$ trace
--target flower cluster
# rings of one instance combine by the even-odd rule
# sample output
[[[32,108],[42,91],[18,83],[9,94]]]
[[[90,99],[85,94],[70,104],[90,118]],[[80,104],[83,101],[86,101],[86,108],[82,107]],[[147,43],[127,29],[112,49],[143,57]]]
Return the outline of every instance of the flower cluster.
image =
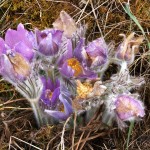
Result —
[[[21,94],[27,98],[33,108],[37,122],[40,126],[49,120],[52,123],[66,120],[72,114],[76,111],[80,118],[80,113],[85,113],[84,120],[89,121],[93,114],[102,103],[106,106],[103,116],[103,122],[109,124],[110,121],[116,119],[120,127],[124,127],[124,121],[128,121],[139,118],[144,116],[144,107],[141,101],[138,100],[130,91],[134,88],[140,86],[144,83],[143,77],[139,80],[129,75],[128,67],[134,60],[134,56],[138,51],[139,45],[143,42],[143,37],[135,37],[133,32],[127,38],[122,34],[124,38],[123,42],[118,47],[116,53],[112,55],[113,48],[112,50],[105,41],[103,37],[98,38],[91,42],[87,42],[85,37],[86,25],[78,25],[65,11],[61,11],[60,16],[53,24],[53,28],[42,30],[35,29],[35,32],[30,32],[24,28],[23,24],[19,24],[16,30],[8,29],[4,39],[0,38],[0,73],[8,82],[12,83]],[[112,59],[113,61],[121,66],[117,73],[111,77],[109,81],[103,81],[102,75],[109,65]]]

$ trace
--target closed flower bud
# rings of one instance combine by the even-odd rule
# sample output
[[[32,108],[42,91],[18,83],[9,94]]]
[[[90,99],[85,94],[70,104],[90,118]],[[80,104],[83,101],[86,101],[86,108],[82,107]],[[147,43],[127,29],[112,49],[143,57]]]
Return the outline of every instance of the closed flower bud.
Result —
[[[135,37],[134,38],[134,33],[132,33],[127,37],[123,34],[121,34],[119,35],[124,37],[124,38],[123,42],[118,46],[116,56],[117,58],[127,62],[129,64],[133,63],[134,59],[136,53],[138,53],[139,47],[142,42],[143,42],[144,38],[143,36]]]
[[[86,50],[85,48],[86,54],[84,51],[84,54],[83,54],[86,60],[87,64],[88,65],[92,67],[97,67],[102,65],[106,63],[108,58],[108,47],[104,39],[103,38],[99,38],[91,42],[87,45]]]
[[[123,121],[128,121],[138,119],[140,117],[144,117],[145,113],[144,111],[144,107],[141,101],[138,100],[133,97],[126,95],[122,95],[118,96],[115,102],[115,112],[116,112],[118,117]]]
[[[61,44],[62,34],[63,32],[59,30],[47,29],[42,31],[36,30],[37,46],[38,51],[42,54],[48,56],[52,56],[58,53],[60,44]]]
[[[68,38],[71,38],[76,31],[77,29],[77,27],[74,20],[71,18],[72,17],[68,15],[65,11],[61,11],[60,14],[59,18],[53,23],[53,26],[55,29],[64,31],[64,35]]]

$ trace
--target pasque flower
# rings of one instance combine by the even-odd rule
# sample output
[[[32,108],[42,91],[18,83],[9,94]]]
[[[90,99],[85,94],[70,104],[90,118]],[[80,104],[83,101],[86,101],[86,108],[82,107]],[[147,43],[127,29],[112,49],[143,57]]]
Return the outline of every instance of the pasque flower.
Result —
[[[30,103],[32,107],[39,126],[43,124],[42,115],[42,114],[39,108],[38,101],[42,92],[43,84],[42,86],[41,81],[38,75],[38,68],[35,68],[36,61],[35,60],[34,56],[35,54],[34,49],[36,45],[36,42],[35,37],[33,33],[26,30],[22,24],[18,24],[17,30],[8,29],[5,36],[5,40],[4,41],[1,37],[0,40],[0,74],[8,81],[13,84],[16,88]]]
[[[103,101],[101,97],[102,97],[106,90],[106,88],[101,81],[92,80],[88,80],[89,79],[85,80],[76,80],[76,93],[74,98],[72,102],[73,107],[77,114],[80,119],[79,124],[77,123],[79,125],[88,123],[93,116],[97,110],[99,108],[103,105]]]
[[[67,48],[64,54],[61,56],[60,57],[58,61],[58,66],[59,64],[61,74],[68,78],[72,77],[87,78],[96,78],[97,76],[94,72],[90,70],[91,69],[87,67],[85,63],[84,58],[82,55],[82,50],[84,46],[84,40],[85,39],[81,38],[77,45],[75,49],[72,49],[72,43],[70,39],[67,39]]]
[[[52,56],[58,53],[60,44],[61,44],[63,31],[51,29],[46,29],[42,31],[41,31],[37,29],[36,28],[35,34],[36,32],[37,44],[37,49],[38,51],[46,56]]]
[[[53,28],[40,31],[37,28],[34,33],[26,30],[22,24],[19,24],[16,30],[8,29],[4,39],[0,37],[0,74],[8,81],[13,84],[16,88],[30,103],[38,123],[39,127],[50,120],[54,122],[56,121],[65,121],[75,110],[77,113],[77,123],[79,119],[79,124],[89,122],[93,115],[101,105],[105,105],[105,110],[102,115],[102,121],[109,125],[115,120],[116,120],[120,128],[125,126],[125,121],[137,120],[145,115],[143,103],[136,99],[135,95],[131,94],[131,90],[134,89],[144,83],[144,79],[134,78],[129,75],[128,64],[132,63],[134,59],[134,56],[143,40],[143,36],[135,37],[133,32],[127,38],[124,34],[124,40],[119,46],[116,52],[116,55],[111,51],[109,45],[107,45],[103,37],[97,39],[90,42],[86,45],[85,38],[85,31],[86,27],[75,23],[75,22],[65,11],[61,11],[59,18],[53,23]],[[111,62],[113,61],[120,65],[121,67],[120,71],[108,80],[103,82],[98,77],[103,75]],[[115,55],[115,59],[111,57],[113,56]]]
[[[113,120],[116,120],[117,123],[119,128],[122,129],[125,127],[126,127],[126,125],[125,121],[136,121],[143,117],[144,117],[145,113],[144,108],[144,106],[142,102],[136,98],[137,96],[138,95],[133,95],[129,93],[128,94],[124,93],[126,94],[111,94],[109,95],[107,100],[105,101],[104,102],[106,106],[106,108],[103,115],[103,122],[109,125],[111,125]]]
[[[0,40],[0,74],[2,75],[9,80],[15,80],[16,78],[20,80],[21,80],[27,77],[30,73],[30,64],[34,56],[34,46],[35,42],[33,33],[26,30],[22,24],[19,24],[17,28],[17,30],[8,29],[5,36],[5,40],[4,41],[1,37]]]
[[[33,33],[28,31],[25,29],[24,28],[23,24],[19,24],[17,28],[17,30],[8,29],[5,35],[5,44],[7,45],[6,49],[8,50],[9,49],[13,51],[15,51],[19,53],[28,60],[31,61],[34,55],[34,51],[33,50],[35,42],[35,39]]]
[[[115,103],[115,111],[117,115],[120,120],[125,121],[135,120],[141,117],[144,117],[145,114],[144,107],[141,101],[138,100],[131,96],[124,94],[120,95],[119,95],[116,100]]]
[[[61,120],[66,120],[73,112],[71,96],[69,92],[64,85],[60,85],[59,79],[53,82],[52,81],[52,80],[48,78],[49,79],[42,77],[42,81],[44,85],[43,92],[41,96],[41,100],[44,102],[45,106],[45,108],[49,108],[44,110],[46,111],[45,112],[56,119],[60,121]]]
[[[116,58],[121,59],[119,60],[125,61],[129,64],[133,63],[135,55],[138,52],[140,44],[143,42],[144,38],[143,36],[136,37],[133,35],[135,35],[134,31],[133,33],[131,33],[127,38],[126,35],[122,34],[119,35],[124,37],[124,38],[123,42],[119,45],[117,49]]]
[[[35,56],[35,52],[34,50],[36,43],[35,37],[33,33],[28,31],[24,27],[22,23],[17,26],[17,30],[9,29],[7,31],[5,35],[5,39],[4,41],[1,37],[0,40],[0,74],[8,81],[14,85],[21,94],[25,96],[30,102],[31,98],[33,100],[38,99],[40,94],[41,94],[41,90],[43,86],[37,84],[41,84],[41,81],[38,76],[38,68],[36,71],[34,67],[36,63],[34,56]]]
[[[43,76],[42,78],[41,76],[41,78],[43,85],[43,91],[40,99],[41,99],[43,103],[47,106],[51,108],[55,107],[56,104],[58,100],[60,93],[60,81],[58,80],[52,81],[50,78],[46,79],[47,78]]]
[[[108,58],[108,47],[104,39],[103,38],[99,38],[89,43],[85,49],[85,52],[83,54],[86,60],[88,66],[93,67],[91,68],[96,67],[97,67],[102,65],[106,63]]]
[[[71,38],[75,33],[77,29],[77,27],[74,20],[71,18],[72,17],[68,15],[65,11],[61,11],[60,14],[60,16],[58,18],[53,24],[54,29],[55,29],[59,30],[64,31],[64,35],[68,38]]]

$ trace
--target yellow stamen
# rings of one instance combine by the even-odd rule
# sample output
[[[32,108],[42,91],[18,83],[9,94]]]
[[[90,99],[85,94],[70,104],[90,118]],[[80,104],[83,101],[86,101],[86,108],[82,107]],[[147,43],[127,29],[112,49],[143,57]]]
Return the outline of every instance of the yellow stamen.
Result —
[[[54,93],[50,91],[52,90],[46,90],[45,97],[49,99],[50,101],[51,99],[53,94]]]
[[[82,84],[79,80],[76,81],[77,85],[77,91],[78,97],[84,99],[88,97],[89,93],[91,93],[93,89],[92,85],[90,83],[86,82]]]
[[[75,58],[71,58],[67,60],[68,65],[75,71],[74,74],[75,77],[79,76],[83,71],[82,67],[79,61]]]

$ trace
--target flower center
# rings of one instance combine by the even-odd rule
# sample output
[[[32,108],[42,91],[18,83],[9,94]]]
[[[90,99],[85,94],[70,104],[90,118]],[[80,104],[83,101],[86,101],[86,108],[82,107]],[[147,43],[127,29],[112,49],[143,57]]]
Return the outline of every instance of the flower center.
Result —
[[[45,95],[46,98],[50,100],[51,100],[53,93],[53,91],[52,93],[50,89],[47,89]]]
[[[82,72],[82,67],[79,61],[75,58],[71,58],[67,60],[68,65],[75,71],[74,74],[74,76],[77,76],[75,77],[79,76]]]
[[[47,37],[47,34],[43,32],[42,34],[41,32],[41,38],[43,39]]]
[[[93,89],[92,85],[88,82],[86,82],[82,84],[81,81],[78,80],[76,81],[77,85],[77,91],[78,97],[83,99],[87,98],[90,93],[91,93]]]

